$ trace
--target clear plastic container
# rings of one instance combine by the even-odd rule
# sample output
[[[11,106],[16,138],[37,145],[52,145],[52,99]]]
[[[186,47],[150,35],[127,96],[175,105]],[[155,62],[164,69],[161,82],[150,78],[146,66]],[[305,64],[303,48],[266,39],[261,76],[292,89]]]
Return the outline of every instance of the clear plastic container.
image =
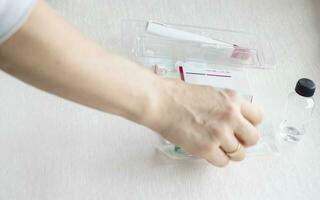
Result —
[[[227,70],[242,70],[244,71],[252,69],[275,69],[276,63],[273,52],[268,40],[253,34],[243,32],[202,27],[180,25],[166,24],[150,21],[128,20],[124,20],[122,24],[122,47],[124,55],[152,70],[159,75],[169,78],[180,78],[179,72],[176,68],[177,62],[185,63],[192,63],[192,65],[207,68]],[[252,155],[262,155],[277,152],[277,148],[275,144],[274,133],[272,124],[268,123],[263,125],[261,139],[259,143],[256,147],[248,149],[248,153]],[[164,144],[157,148],[166,155],[174,159],[197,159],[179,147],[164,140]],[[245,95],[251,97],[248,99],[252,100],[249,87]]]
[[[262,37],[252,34],[243,32],[191,26],[166,24],[150,21],[124,20],[122,24],[122,45],[125,55],[148,67],[158,64],[162,64],[173,67],[176,61],[206,63],[208,66],[212,65],[224,68],[234,67],[243,69],[244,68],[273,69],[276,67],[276,63],[272,48],[268,41]]]

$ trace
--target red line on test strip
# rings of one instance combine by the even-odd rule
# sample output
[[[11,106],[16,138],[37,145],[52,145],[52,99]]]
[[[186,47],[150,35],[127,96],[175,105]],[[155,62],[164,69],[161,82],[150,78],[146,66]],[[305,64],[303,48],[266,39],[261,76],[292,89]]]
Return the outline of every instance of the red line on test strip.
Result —
[[[181,66],[179,66],[179,71],[180,77],[182,81],[185,81],[183,67]]]

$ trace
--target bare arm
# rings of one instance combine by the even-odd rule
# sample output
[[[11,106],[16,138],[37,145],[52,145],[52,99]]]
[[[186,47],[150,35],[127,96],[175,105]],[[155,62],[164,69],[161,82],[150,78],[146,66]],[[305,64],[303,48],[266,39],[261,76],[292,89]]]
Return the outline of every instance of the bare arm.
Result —
[[[31,15],[21,29],[8,40],[0,46],[0,60],[7,65],[2,70],[36,87],[65,98],[96,109],[116,114],[138,123],[142,124],[156,131],[169,140],[181,146],[190,152],[201,157],[218,166],[225,166],[230,158],[224,153],[234,150],[239,142],[245,147],[256,143],[258,135],[255,125],[261,121],[261,115],[259,109],[251,105],[232,91],[219,91],[213,88],[186,84],[180,81],[171,81],[162,79],[134,63],[126,60],[102,48],[85,38],[62,18],[57,15],[43,1],[39,1],[35,7]],[[241,160],[245,157],[243,151],[230,159],[234,160]]]
[[[121,115],[133,120],[139,121],[140,120],[136,113],[144,112],[152,99],[152,89],[157,83],[157,78],[151,73],[133,63],[123,59],[99,47],[92,42],[86,39],[63,19],[54,13],[43,1],[39,1],[29,19],[17,33],[1,46],[0,51],[1,60],[10,65],[3,70],[28,83],[37,87],[68,99],[105,111]],[[143,105],[135,106],[144,101],[148,101]]]

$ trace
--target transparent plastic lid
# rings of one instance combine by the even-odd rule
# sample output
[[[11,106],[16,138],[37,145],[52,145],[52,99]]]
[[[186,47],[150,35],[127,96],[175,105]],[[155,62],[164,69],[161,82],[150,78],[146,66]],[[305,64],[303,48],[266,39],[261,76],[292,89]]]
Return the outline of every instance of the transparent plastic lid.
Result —
[[[174,63],[178,61],[203,63],[210,65],[243,68],[258,68],[263,69],[265,68],[274,69],[276,64],[271,45],[264,39],[253,34],[233,31],[199,27],[166,24],[150,21],[124,20],[122,24],[122,46],[127,56],[146,65],[159,62]],[[144,62],[148,59],[148,63]]]

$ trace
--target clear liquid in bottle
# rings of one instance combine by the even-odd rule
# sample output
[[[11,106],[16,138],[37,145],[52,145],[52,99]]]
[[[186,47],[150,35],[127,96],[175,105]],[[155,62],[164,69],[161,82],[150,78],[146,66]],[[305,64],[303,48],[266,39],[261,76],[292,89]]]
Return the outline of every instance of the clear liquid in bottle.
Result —
[[[314,101],[312,97],[314,94],[316,87],[312,80],[303,78],[298,81],[296,85],[295,91],[289,94],[282,122],[280,126],[280,134],[282,138],[286,141],[291,142],[296,142],[300,141],[302,137],[305,133],[307,125],[311,119],[312,113],[315,105]]]

